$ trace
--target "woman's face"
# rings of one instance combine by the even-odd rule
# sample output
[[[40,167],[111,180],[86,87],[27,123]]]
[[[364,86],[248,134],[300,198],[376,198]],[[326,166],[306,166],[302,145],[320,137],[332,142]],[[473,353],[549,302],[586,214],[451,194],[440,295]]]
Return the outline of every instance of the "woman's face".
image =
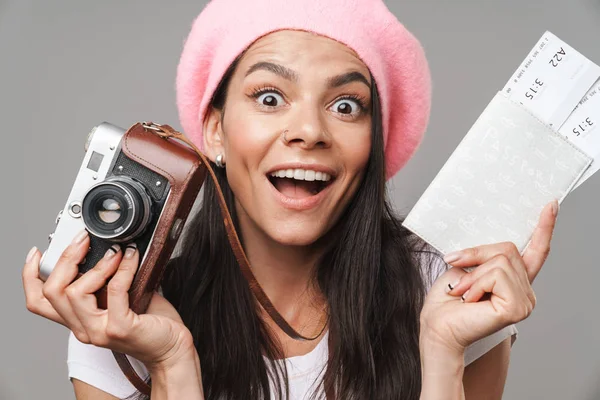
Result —
[[[236,199],[236,206],[243,234],[262,234],[282,244],[302,246],[311,244],[321,237],[335,224],[360,185],[370,152],[371,140],[371,81],[368,69],[352,50],[334,40],[302,31],[278,31],[263,37],[254,43],[241,58],[228,86],[223,122],[219,110],[212,110],[205,126],[205,147],[212,160],[219,152],[224,155],[228,180]]]

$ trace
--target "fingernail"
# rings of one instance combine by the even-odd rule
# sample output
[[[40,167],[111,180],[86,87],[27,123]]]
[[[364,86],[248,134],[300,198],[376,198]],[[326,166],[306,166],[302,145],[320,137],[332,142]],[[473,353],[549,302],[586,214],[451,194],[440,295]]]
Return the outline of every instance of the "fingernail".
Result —
[[[37,250],[37,247],[35,246],[33,246],[28,253],[26,257],[26,263],[29,263],[32,259],[34,255]]]
[[[452,252],[445,255],[444,260],[448,264],[456,261],[460,259],[462,255],[463,254],[459,251],[455,252]]]
[[[462,302],[465,302],[466,297],[468,294],[470,290],[467,290],[461,297]]]
[[[460,282],[460,280],[458,280],[456,281],[448,284],[445,290],[446,290],[446,293],[448,293],[454,289]]]
[[[106,259],[110,259],[111,258],[120,251],[120,249],[119,245],[115,244],[113,244],[107,251],[105,254],[104,258]]]
[[[559,204],[557,200],[554,200],[552,203],[552,207],[553,215],[556,217],[558,213],[559,209]]]
[[[136,251],[137,247],[135,243],[131,243],[126,246],[125,257],[126,258],[132,258],[134,255]]]
[[[73,241],[73,243],[78,244],[82,243],[88,235],[88,233],[86,229],[84,229],[76,235]]]

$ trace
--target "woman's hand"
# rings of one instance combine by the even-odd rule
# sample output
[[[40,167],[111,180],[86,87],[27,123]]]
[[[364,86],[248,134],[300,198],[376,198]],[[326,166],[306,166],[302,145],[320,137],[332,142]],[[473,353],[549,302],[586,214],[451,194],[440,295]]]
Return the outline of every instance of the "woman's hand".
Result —
[[[470,344],[503,328],[527,318],[531,313],[537,301],[531,284],[539,272],[547,257],[558,211],[558,201],[547,205],[542,211],[538,225],[522,257],[513,242],[500,243],[475,247],[446,255],[445,261],[454,267],[437,279],[428,293],[421,314],[421,342],[435,345],[462,354]],[[467,267],[476,267],[470,273],[461,269]]]
[[[84,259],[89,247],[89,237],[86,231],[82,231],[64,251],[46,282],[39,278],[39,265],[41,254],[37,249],[33,248],[26,261],[22,275],[27,307],[29,311],[59,323],[70,329],[79,341],[125,353],[143,362],[151,372],[155,369],[163,369],[173,365],[182,359],[188,360],[195,351],[191,334],[182,321],[178,313],[166,299],[155,293],[151,300],[147,313],[139,316],[130,309],[128,292],[139,264],[139,253],[134,244],[126,246],[124,255],[118,244],[108,250],[105,256],[90,270],[74,281],[78,273],[78,264]],[[94,293],[103,287],[107,281],[107,310],[99,309]]]

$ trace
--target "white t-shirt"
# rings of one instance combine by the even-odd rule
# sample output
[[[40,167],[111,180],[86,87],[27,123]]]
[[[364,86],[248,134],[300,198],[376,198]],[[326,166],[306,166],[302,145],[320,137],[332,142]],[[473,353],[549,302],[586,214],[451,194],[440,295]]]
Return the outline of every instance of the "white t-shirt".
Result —
[[[136,390],[127,379],[118,366],[110,350],[80,343],[71,332],[69,337],[68,354],[68,370],[69,378],[74,378],[87,383],[118,398],[125,398],[133,394]],[[320,385],[324,369],[328,356],[328,332],[326,332],[312,351],[304,355],[284,359],[288,373],[290,400],[307,400],[315,389],[315,382]],[[486,353],[507,338],[512,336],[511,344],[516,340],[518,332],[514,324],[503,329],[474,343],[465,350],[465,365],[469,364]],[[147,371],[142,363],[130,357],[130,361],[140,376],[147,377]],[[445,271],[445,264],[434,267],[436,277]],[[318,388],[322,391],[322,386]]]

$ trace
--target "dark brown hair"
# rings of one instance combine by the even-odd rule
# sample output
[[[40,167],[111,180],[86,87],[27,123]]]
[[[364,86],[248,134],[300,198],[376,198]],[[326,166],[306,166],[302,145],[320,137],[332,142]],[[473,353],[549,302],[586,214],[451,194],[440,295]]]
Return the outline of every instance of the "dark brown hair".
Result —
[[[428,253],[401,223],[401,219],[394,214],[386,195],[384,154],[381,113],[377,87],[373,79],[372,92],[372,145],[365,176],[354,197],[337,223],[327,235],[331,244],[320,261],[314,278],[329,303],[329,358],[324,372],[323,385],[329,390],[334,388],[337,399],[419,399],[421,380],[419,350],[419,316],[425,294],[425,283],[417,260],[416,253]],[[204,185],[202,206],[191,221],[184,238],[181,256],[177,258],[163,284],[164,296],[175,306],[193,335],[201,363],[203,387],[206,400],[288,398],[287,374],[284,363],[273,362],[283,356],[279,342],[259,316],[258,306],[238,265],[227,240],[216,196],[215,186],[209,178]],[[211,106],[224,111],[228,85],[237,65],[236,60],[227,72],[213,98]],[[234,198],[223,169],[214,168],[236,225]],[[275,393],[270,393],[269,380],[274,382]]]

